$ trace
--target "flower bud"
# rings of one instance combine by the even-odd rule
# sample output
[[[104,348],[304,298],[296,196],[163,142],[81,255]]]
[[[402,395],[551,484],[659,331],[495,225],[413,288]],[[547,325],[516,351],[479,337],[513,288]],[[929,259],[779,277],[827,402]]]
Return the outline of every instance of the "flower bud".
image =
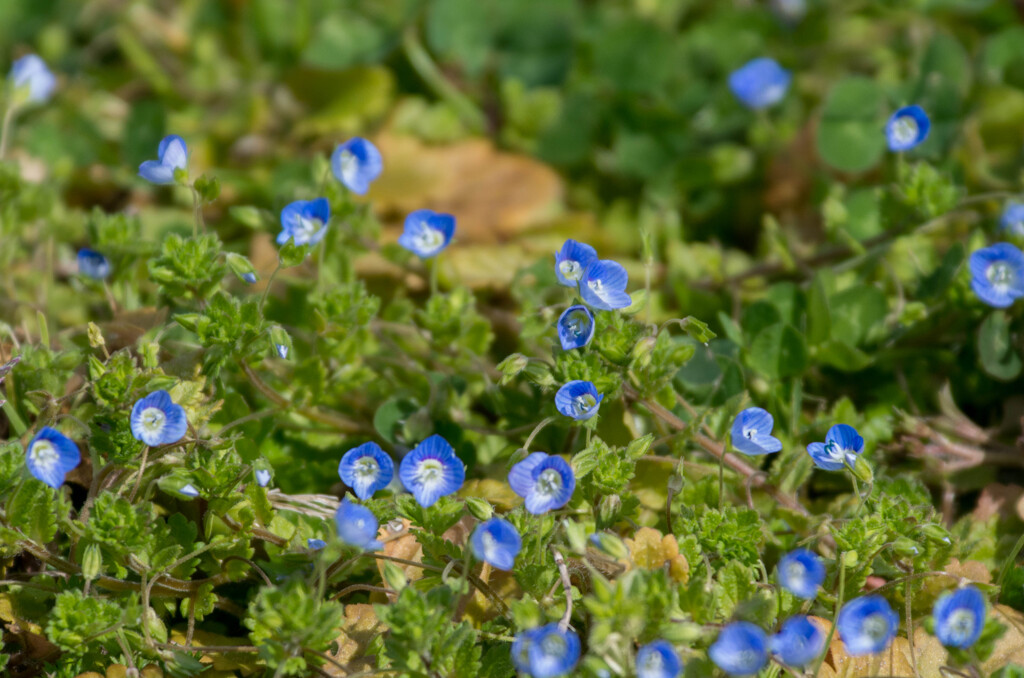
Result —
[[[466,507],[470,514],[482,521],[489,520],[493,515],[493,508],[489,502],[483,499],[475,497],[466,497],[465,502]]]

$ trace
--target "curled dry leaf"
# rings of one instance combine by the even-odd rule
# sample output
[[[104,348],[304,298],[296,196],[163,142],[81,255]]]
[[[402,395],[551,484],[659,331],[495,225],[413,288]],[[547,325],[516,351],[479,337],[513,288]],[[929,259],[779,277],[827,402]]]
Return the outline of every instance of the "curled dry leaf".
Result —
[[[338,652],[330,656],[346,669],[343,671],[329,662],[323,668],[329,676],[346,676],[363,671],[370,671],[376,668],[375,658],[364,656],[374,638],[387,631],[387,627],[378,619],[373,604],[351,604],[345,606],[345,620],[341,634],[337,637]]]
[[[633,563],[638,567],[645,569],[659,569],[668,564],[670,576],[677,582],[686,583],[689,579],[689,565],[687,559],[679,551],[678,543],[674,535],[664,535],[658,530],[646,526],[636,531],[633,539],[626,539],[625,542],[629,549]]]

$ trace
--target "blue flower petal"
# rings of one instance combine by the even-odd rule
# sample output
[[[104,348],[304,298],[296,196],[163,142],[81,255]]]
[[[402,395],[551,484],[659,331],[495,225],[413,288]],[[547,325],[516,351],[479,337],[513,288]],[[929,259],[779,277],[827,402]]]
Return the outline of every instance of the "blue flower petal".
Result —
[[[154,184],[172,184],[175,182],[174,177],[174,169],[159,162],[154,160],[149,160],[144,162],[140,165],[138,175]]]
[[[519,534],[511,523],[499,517],[495,517],[478,525],[471,536],[470,544],[475,557],[500,570],[508,571],[512,569],[516,557],[522,548],[522,542]]]
[[[382,544],[376,538],[378,531],[378,522],[376,517],[369,508],[350,502],[347,498],[342,500],[336,512],[335,518],[337,533],[342,542],[366,550],[378,550],[382,548]]]
[[[677,678],[682,671],[682,664],[673,646],[667,640],[657,640],[640,648],[636,655],[636,670],[637,678]]]
[[[257,469],[255,472],[255,476],[257,483],[260,487],[266,487],[269,483],[271,479],[271,472],[266,469]]]
[[[26,449],[26,464],[30,472],[35,478],[56,489],[63,484],[66,473],[77,467],[81,459],[80,452],[76,444],[72,440],[55,429],[50,427],[43,427],[32,439]]]
[[[755,675],[768,661],[767,647],[768,641],[764,631],[755,625],[748,622],[733,622],[722,629],[714,643],[708,648],[708,655],[716,665],[728,674],[741,676]]]
[[[980,249],[972,253],[969,259],[969,267],[972,275],[971,287],[983,303],[998,308],[1007,308],[1017,299],[1024,296],[1024,253],[1011,243],[997,243],[989,247]]]
[[[580,657],[580,641],[578,635],[572,630],[561,631],[557,623],[552,623],[533,630],[527,643],[528,673],[534,678],[552,678],[569,674],[575,667]]]
[[[864,440],[853,427],[845,424],[838,424],[831,427],[826,435],[826,443],[831,442],[835,442],[839,447],[845,451],[857,454],[863,451]]]
[[[340,461],[338,470],[341,480],[351,487],[359,499],[365,500],[370,498],[375,492],[388,486],[394,476],[394,464],[390,457],[375,442],[368,442],[346,452]]]
[[[773,106],[782,100],[787,92],[791,81],[791,74],[771,58],[762,57],[752,60],[729,75],[729,86],[733,93],[743,104],[752,109],[761,109]]]
[[[1000,228],[1006,230],[1017,236],[1024,236],[1024,203],[1009,202],[1005,207],[1000,220]]]
[[[816,466],[825,470],[835,471],[842,470],[845,466],[844,461],[837,461],[827,452],[825,443],[817,442],[807,445],[807,450]]]
[[[515,464],[510,470],[508,476],[508,481],[511,488],[515,493],[524,498],[527,497],[532,490],[534,485],[533,470],[549,456],[543,452],[535,452],[530,454],[527,458]]]
[[[800,548],[786,554],[779,562],[777,572],[780,585],[796,596],[803,599],[812,599],[816,597],[820,586],[824,580],[826,573],[824,564],[818,556],[809,550]]]
[[[752,407],[739,413],[733,423],[731,430],[731,436],[732,444],[739,452],[750,455],[762,455],[777,452],[782,449],[782,442],[770,435],[773,427],[773,416],[762,408]]]
[[[586,346],[594,336],[596,327],[594,317],[590,310],[586,306],[574,305],[566,309],[559,318],[556,325],[559,338],[562,348],[566,351]]]
[[[56,78],[41,58],[34,54],[28,54],[15,61],[9,74],[9,78],[13,88],[17,90],[28,86],[29,100],[35,103],[41,103],[49,99],[56,85]]]
[[[985,619],[985,599],[981,592],[973,586],[967,586],[944,594],[936,601],[933,610],[936,637],[944,646],[966,649],[974,645],[983,630]]]
[[[183,408],[172,401],[168,391],[158,390],[138,400],[133,407],[130,420],[133,436],[151,447],[179,441],[187,431],[187,417]]]
[[[781,662],[791,667],[804,667],[816,660],[824,649],[825,637],[821,630],[807,617],[803,615],[797,615],[786,620],[778,633],[770,639],[769,643],[772,653],[776,655]]]
[[[575,488],[575,477],[570,465],[559,456],[550,455],[534,466],[531,472],[532,480],[531,486],[525,497],[524,505],[527,511],[533,514],[541,514],[551,510],[564,507],[571,498]]]
[[[899,615],[893,611],[886,599],[879,595],[873,594],[860,597],[846,603],[840,611],[837,620],[837,630],[848,655],[859,656],[878,653],[886,649],[896,634],[899,624]]]
[[[587,268],[591,263],[597,260],[597,254],[595,249],[589,245],[570,239],[564,243],[562,248],[555,256],[555,271],[560,285],[571,287],[577,287]]]
[[[158,154],[161,164],[171,168],[172,173],[174,169],[184,169],[187,165],[187,147],[184,140],[179,135],[168,135],[160,141],[158,148]]]
[[[77,254],[77,262],[80,275],[81,274],[97,280],[102,280],[109,276],[111,271],[109,262],[104,255],[96,251],[86,248],[81,248]]]
[[[449,214],[435,212],[427,209],[412,211],[405,219],[403,233],[398,240],[399,245],[422,258],[432,258],[445,249],[450,242],[455,232],[455,217]]]
[[[339,181],[355,194],[362,195],[368,191],[371,183],[381,174],[383,167],[382,156],[378,149],[369,141],[360,137],[354,137],[336,147],[332,154],[331,163],[332,172]]]
[[[926,140],[930,130],[930,121],[924,110],[919,105],[911,105],[898,110],[890,117],[885,129],[885,133],[890,150],[899,152],[908,150],[915,147]]]
[[[452,447],[444,438],[435,434],[423,441],[402,459],[399,470],[399,476],[405,488],[411,492],[421,506],[428,507],[434,504],[439,498],[457,492],[465,480],[465,468]]]
[[[594,384],[588,381],[576,380],[565,383],[556,393],[555,398],[556,409],[563,415],[580,421],[590,419],[598,413],[600,404],[603,399],[603,394],[598,393]]]

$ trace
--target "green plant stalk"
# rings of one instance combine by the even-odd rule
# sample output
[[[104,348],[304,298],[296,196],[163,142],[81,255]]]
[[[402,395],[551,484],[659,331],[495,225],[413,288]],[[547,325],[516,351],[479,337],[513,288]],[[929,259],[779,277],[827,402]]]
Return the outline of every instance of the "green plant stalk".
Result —
[[[816,676],[820,674],[820,670],[835,632],[838,616],[843,604],[845,584],[845,563],[843,557],[843,552],[837,553],[837,562],[839,566],[838,586],[835,609],[830,629],[825,641],[820,655],[815,665],[814,671],[812,675]]]

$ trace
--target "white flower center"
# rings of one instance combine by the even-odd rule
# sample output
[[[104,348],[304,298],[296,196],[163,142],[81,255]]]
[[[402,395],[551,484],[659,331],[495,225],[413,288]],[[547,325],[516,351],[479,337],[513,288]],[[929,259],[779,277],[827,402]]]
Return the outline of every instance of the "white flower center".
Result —
[[[318,219],[309,219],[298,215],[293,234],[297,244],[304,244],[310,241],[317,233],[323,225],[322,221]]]
[[[496,539],[488,532],[484,532],[482,538],[482,543],[485,560],[490,561],[495,560],[499,550],[499,545]]]
[[[846,457],[845,450],[838,445],[835,441],[827,442],[824,448],[827,455],[836,462],[844,462]]]
[[[574,409],[580,414],[585,414],[592,410],[596,404],[596,398],[587,392],[576,397],[573,402],[574,404]]]
[[[567,330],[573,335],[578,337],[584,334],[588,323],[586,316],[583,312],[578,311],[573,313],[567,318],[566,325]]]
[[[887,617],[880,613],[875,613],[865,618],[862,625],[862,632],[874,641],[883,640],[888,634],[889,625]]]
[[[650,652],[647,656],[644,663],[644,668],[650,670],[663,670],[665,667],[663,658],[661,654],[657,652]]]
[[[961,608],[956,610],[949,615],[948,622],[952,635],[958,639],[965,639],[970,637],[974,630],[975,626],[975,620],[974,616],[970,611]]]
[[[443,465],[439,460],[433,459],[426,459],[420,463],[415,475],[417,481],[423,485],[427,486],[441,482],[443,478]]]
[[[798,562],[792,562],[787,565],[786,572],[787,576],[791,584],[801,585],[806,577],[806,568]]]
[[[354,183],[358,172],[359,166],[358,160],[355,155],[349,151],[345,151],[341,153],[340,162],[340,170],[346,184]]]
[[[567,651],[567,644],[564,638],[557,634],[552,633],[547,635],[541,642],[541,647],[544,654],[553,657],[560,657]]]
[[[986,271],[986,276],[989,281],[997,290],[1004,291],[1009,287],[1014,278],[1014,269],[1005,262],[997,262],[990,265]]]
[[[602,281],[598,279],[594,279],[587,282],[589,288],[596,294],[601,294],[603,290],[603,285]]]
[[[919,131],[919,127],[917,121],[911,116],[901,116],[894,121],[892,128],[892,136],[900,146],[912,143],[917,138]]]
[[[423,224],[423,227],[415,237],[418,249],[423,252],[432,252],[441,247],[444,243],[444,234],[439,230]]]
[[[151,433],[159,433],[164,427],[166,420],[166,415],[161,409],[154,407],[149,407],[144,409],[140,417],[141,425],[146,432]]]
[[[744,429],[744,434],[746,438],[752,440],[756,437],[757,433],[757,429],[755,428]]]
[[[378,475],[379,467],[379,463],[372,457],[366,456],[358,459],[354,465],[354,473],[358,478],[366,480],[374,478]]]
[[[582,277],[583,271],[579,262],[572,260],[564,260],[559,263],[559,270],[563,277],[572,281],[577,281]]]
[[[545,470],[538,476],[535,487],[538,494],[545,496],[554,496],[562,487],[562,480],[561,475],[554,469],[550,468]]]
[[[39,440],[33,445],[30,453],[35,464],[42,468],[52,468],[58,461],[59,455],[55,447],[48,440]]]

